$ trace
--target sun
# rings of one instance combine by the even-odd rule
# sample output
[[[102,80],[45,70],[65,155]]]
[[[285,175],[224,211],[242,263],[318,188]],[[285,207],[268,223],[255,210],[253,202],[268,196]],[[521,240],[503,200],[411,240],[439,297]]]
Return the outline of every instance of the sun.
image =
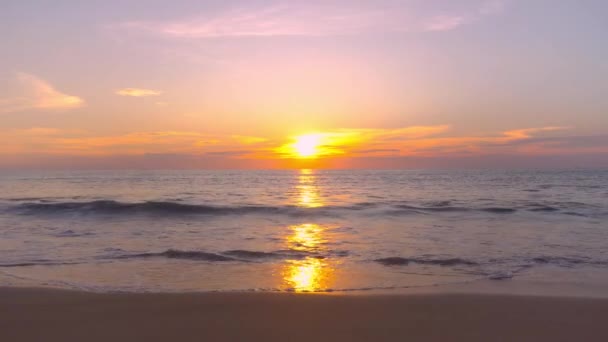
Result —
[[[346,148],[348,145],[356,143],[356,138],[353,134],[346,132],[325,132],[313,131],[301,135],[289,136],[286,143],[273,149],[281,158],[294,159],[306,159],[310,161],[313,159],[320,159],[337,155],[342,155],[347,153]]]
[[[295,137],[295,141],[292,146],[296,153],[298,157],[303,158],[311,158],[315,157],[320,153],[319,148],[322,143],[322,135],[317,133],[308,134],[302,135]]]

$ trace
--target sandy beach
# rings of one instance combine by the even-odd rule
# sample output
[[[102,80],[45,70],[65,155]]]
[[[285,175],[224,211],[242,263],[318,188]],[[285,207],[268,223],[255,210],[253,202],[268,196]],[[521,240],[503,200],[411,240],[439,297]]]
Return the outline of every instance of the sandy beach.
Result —
[[[608,313],[608,299],[456,294],[370,295],[363,296],[253,293],[150,294],[103,294],[43,289],[2,288],[0,292],[0,340],[5,341],[292,341],[580,341],[608,341],[608,326],[604,323]]]

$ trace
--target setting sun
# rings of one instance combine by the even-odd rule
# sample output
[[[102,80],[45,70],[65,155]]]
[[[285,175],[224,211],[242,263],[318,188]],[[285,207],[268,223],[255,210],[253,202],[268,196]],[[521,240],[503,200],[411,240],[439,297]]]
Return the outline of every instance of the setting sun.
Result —
[[[307,134],[296,137],[293,147],[299,157],[304,158],[312,158],[316,157],[319,153],[319,148],[322,142],[322,135],[317,133]]]

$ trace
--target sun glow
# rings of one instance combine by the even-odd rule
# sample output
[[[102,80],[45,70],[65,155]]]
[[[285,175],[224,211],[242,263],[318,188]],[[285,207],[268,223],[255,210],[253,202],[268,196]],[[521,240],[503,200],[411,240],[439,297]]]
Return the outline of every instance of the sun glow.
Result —
[[[360,144],[361,133],[353,131],[334,131],[322,132],[318,131],[289,137],[288,141],[274,150],[281,158],[298,159],[303,162],[311,162],[316,159],[322,159],[333,156],[347,154],[350,149]]]
[[[322,143],[322,135],[317,133],[307,134],[296,137],[294,142],[293,147],[295,151],[300,158],[313,158],[319,155],[319,148]]]

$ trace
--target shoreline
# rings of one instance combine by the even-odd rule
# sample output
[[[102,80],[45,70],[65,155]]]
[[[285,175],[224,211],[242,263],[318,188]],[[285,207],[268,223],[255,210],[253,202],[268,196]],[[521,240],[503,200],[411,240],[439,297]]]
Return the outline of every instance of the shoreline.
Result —
[[[95,293],[59,289],[0,287],[0,339],[7,341],[215,341],[400,341],[404,340],[425,341],[568,341],[576,340],[593,341],[608,341],[608,328],[603,321],[608,316],[608,299],[519,295],[446,293],[376,294],[355,295],[343,294],[281,293]]]
[[[569,298],[608,299],[608,293],[605,282],[586,283],[586,284],[568,282],[532,281],[511,279],[503,280],[480,279],[455,283],[405,286],[401,287],[373,288],[330,289],[317,291],[281,289],[276,288],[266,289],[234,289],[212,290],[199,289],[185,290],[143,289],[126,289],[116,288],[61,286],[56,285],[16,284],[0,285],[0,291],[13,289],[22,290],[59,291],[96,294],[131,294],[135,295],[144,294],[169,295],[178,294],[192,295],[209,294],[291,294],[341,296],[399,296],[422,295],[487,295]]]

